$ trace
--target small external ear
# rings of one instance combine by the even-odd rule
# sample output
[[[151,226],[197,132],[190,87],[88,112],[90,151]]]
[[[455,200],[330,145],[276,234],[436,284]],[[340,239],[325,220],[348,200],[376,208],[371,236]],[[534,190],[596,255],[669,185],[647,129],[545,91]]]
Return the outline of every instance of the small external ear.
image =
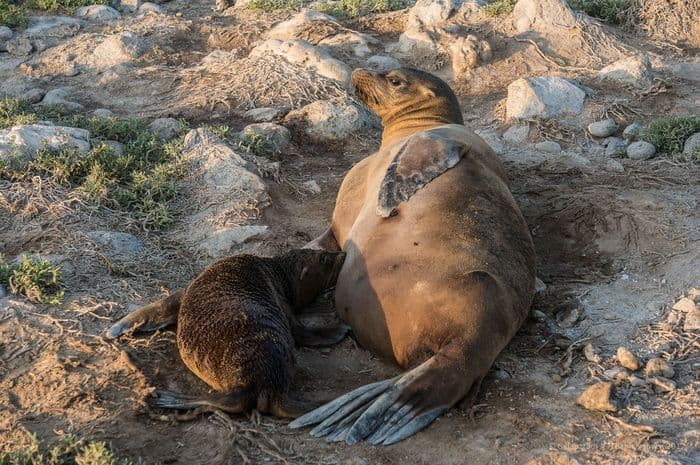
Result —
[[[437,96],[436,95],[435,92],[430,89],[426,88],[422,88],[422,94],[429,98],[433,98]]]
[[[300,275],[299,280],[302,281],[305,277],[308,271],[308,266],[304,266],[302,270]]]

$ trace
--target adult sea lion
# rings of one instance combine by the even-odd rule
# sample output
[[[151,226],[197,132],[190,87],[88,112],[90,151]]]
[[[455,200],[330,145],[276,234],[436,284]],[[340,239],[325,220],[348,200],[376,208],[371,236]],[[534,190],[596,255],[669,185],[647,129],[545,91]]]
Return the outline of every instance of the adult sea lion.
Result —
[[[366,439],[373,444],[392,444],[418,432],[465,396],[471,401],[498,353],[506,346],[525,319],[532,301],[535,279],[535,253],[529,230],[509,190],[503,166],[491,148],[464,125],[458,101],[448,84],[430,74],[407,67],[383,72],[357,69],[351,77],[358,97],[381,118],[384,128],[380,150],[354,166],[342,181],[329,230],[307,246],[347,252],[347,256],[336,285],[336,307],[341,317],[351,326],[358,341],[369,350],[410,370],[396,378],[363,386],[291,422],[292,428],[319,423],[311,434],[350,444]]]
[[[218,261],[201,273],[184,291],[180,291],[163,300],[143,307],[128,315],[109,329],[107,336],[111,338],[137,327],[153,329],[177,322],[177,345],[183,362],[196,375],[221,394],[211,396],[191,397],[161,390],[156,403],[159,407],[183,409],[202,407],[211,407],[234,413],[244,412],[253,409],[280,417],[295,417],[309,410],[309,405],[290,398],[287,394],[294,359],[293,352],[294,343],[310,346],[330,345],[339,342],[348,330],[346,326],[312,330],[301,325],[295,316],[296,311],[310,304],[321,291],[334,285],[346,254],[305,249],[292,251],[279,257],[266,258],[249,255],[232,256]]]

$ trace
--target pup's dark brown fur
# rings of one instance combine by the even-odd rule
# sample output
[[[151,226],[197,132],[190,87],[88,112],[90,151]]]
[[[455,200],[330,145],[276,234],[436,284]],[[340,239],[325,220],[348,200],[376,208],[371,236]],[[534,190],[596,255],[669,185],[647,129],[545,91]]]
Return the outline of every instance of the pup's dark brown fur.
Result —
[[[345,335],[346,327],[311,330],[302,326],[295,317],[295,311],[311,303],[321,291],[334,285],[344,259],[344,253],[307,250],[293,250],[279,257],[265,258],[248,255],[233,256],[216,262],[199,275],[183,292],[179,292],[160,302],[143,307],[116,324],[109,333],[112,338],[140,324],[152,329],[177,321],[177,343],[182,360],[191,371],[222,394],[198,398],[160,391],[157,406],[182,409],[208,406],[234,413],[252,409],[282,417],[295,417],[307,410],[308,406],[287,396],[294,359],[293,352],[294,343],[310,346],[335,344]]]

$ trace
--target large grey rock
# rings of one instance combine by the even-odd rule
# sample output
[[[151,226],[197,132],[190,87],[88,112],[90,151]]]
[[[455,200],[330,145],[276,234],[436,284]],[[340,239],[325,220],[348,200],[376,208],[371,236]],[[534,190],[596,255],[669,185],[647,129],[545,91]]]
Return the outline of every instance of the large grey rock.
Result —
[[[650,61],[648,56],[643,55],[641,56],[636,56],[617,61],[601,69],[598,73],[598,77],[602,79],[614,81],[619,83],[636,87],[646,87],[652,84],[653,74]]]
[[[90,149],[90,133],[83,129],[43,124],[31,124],[14,126],[0,131],[0,160],[5,160],[16,154],[26,159],[33,159],[39,149],[45,147],[56,150],[66,148],[75,148],[79,153],[86,154]]]
[[[365,109],[348,98],[339,97],[334,99],[316,101],[300,109],[289,112],[284,121],[294,125],[299,125],[312,140],[319,142],[329,142],[342,140],[353,134],[371,129],[376,123],[376,118]]]
[[[142,0],[117,0],[118,4],[116,7],[122,11],[129,13],[133,13],[137,12],[142,3]]]
[[[504,132],[503,136],[503,140],[514,145],[519,145],[524,143],[528,138],[530,129],[528,124],[517,124],[512,126],[511,126]]]
[[[605,151],[605,156],[612,158],[616,158],[624,156],[626,153],[627,148],[629,144],[627,140],[617,137],[609,137],[604,141]]]
[[[270,123],[257,123],[246,126],[242,131],[241,136],[242,139],[258,137],[265,141],[265,144],[270,151],[277,153],[285,149],[291,140],[291,134],[287,128],[278,124]]]
[[[165,140],[171,140],[177,137],[182,131],[182,127],[179,121],[173,118],[159,118],[154,120],[148,125],[148,129],[158,137]]]
[[[407,30],[419,25],[430,26],[435,26],[439,24],[444,23],[461,3],[461,0],[418,0],[413,7],[409,10],[407,24]]]
[[[40,103],[43,106],[50,106],[58,108],[63,113],[67,113],[80,111],[84,109],[83,105],[80,104],[71,100],[72,96],[71,90],[66,88],[58,88],[50,90],[46,93]]]
[[[626,127],[623,131],[622,136],[628,140],[632,140],[636,139],[643,127],[639,122],[633,122]]]
[[[163,14],[167,13],[165,9],[159,5],[151,2],[145,2],[139,6],[138,11],[143,14],[148,13]]]
[[[700,131],[691,135],[685,142],[683,150],[683,155],[690,156],[697,154],[700,150]]]
[[[40,38],[44,39],[49,38],[62,38],[71,37],[77,34],[83,23],[81,20],[72,17],[60,16],[33,16],[29,18],[30,20],[30,26],[24,31],[24,35],[32,39]]]
[[[76,9],[76,16],[92,21],[105,22],[113,21],[119,19],[122,15],[115,9],[106,5],[90,5]]]
[[[630,144],[627,148],[627,154],[628,158],[636,160],[645,160],[653,157],[656,151],[655,145],[645,141],[638,141]]]
[[[279,23],[272,28],[267,34],[267,39],[276,39],[282,41],[286,41],[300,38],[301,32],[307,29],[314,22],[321,22],[336,23],[333,17],[323,13],[314,9],[310,9],[301,11],[290,19]]]
[[[396,59],[389,56],[375,55],[368,58],[365,64],[366,68],[379,71],[384,71],[393,69],[401,67],[401,63]]]
[[[282,115],[284,112],[284,110],[276,108],[266,107],[261,108],[257,108],[251,109],[245,112],[243,116],[246,119],[258,123],[267,122],[271,122]]]
[[[521,78],[511,83],[508,87],[508,95],[506,105],[507,118],[554,117],[570,114],[579,114],[582,110],[585,97],[585,92],[569,81],[564,78],[553,76],[545,77]]]
[[[561,153],[562,149],[560,144],[554,141],[543,141],[535,144],[535,149],[541,152],[556,154]]]
[[[13,33],[11,29],[9,27],[5,26],[0,26],[0,41],[3,41],[11,39],[13,37]]]
[[[4,47],[7,52],[13,55],[18,56],[26,56],[31,54],[34,49],[34,47],[31,41],[25,37],[16,37],[12,39],[5,42]]]
[[[296,64],[303,66],[314,71],[320,75],[337,81],[346,87],[350,87],[351,68],[343,62],[332,57],[322,49],[313,45],[305,40],[297,39],[286,41],[282,41],[274,39],[270,39],[261,43],[251,50],[249,57],[253,58],[263,56],[267,54],[275,54],[283,57],[290,62]]]
[[[93,111],[93,115],[96,116],[103,118],[107,118],[115,116],[114,115],[114,114],[111,110],[102,108],[98,108]]]
[[[95,66],[99,68],[106,68],[129,63],[134,61],[141,57],[146,50],[146,45],[142,38],[131,32],[125,32],[109,36],[101,43],[97,46],[93,52],[93,58]]]
[[[31,88],[23,94],[23,99],[32,104],[39,103],[45,96],[47,92],[40,88]]]
[[[271,201],[264,182],[255,172],[255,167],[217,136],[207,129],[200,128],[189,132],[184,138],[183,159],[190,165],[187,180],[192,186],[190,190],[192,194],[191,204],[198,207],[192,214],[182,219],[183,225],[180,229],[179,238],[200,252],[214,258],[229,254],[232,248],[267,232],[267,226],[256,223],[261,212]]]
[[[607,119],[599,121],[588,124],[588,131],[592,136],[602,138],[610,136],[616,132],[618,127],[617,123],[612,119]]]
[[[86,236],[97,243],[102,245],[109,246],[116,254],[124,256],[129,256],[137,254],[146,248],[142,241],[132,234],[122,232],[98,230],[96,231],[91,231],[86,233]]]

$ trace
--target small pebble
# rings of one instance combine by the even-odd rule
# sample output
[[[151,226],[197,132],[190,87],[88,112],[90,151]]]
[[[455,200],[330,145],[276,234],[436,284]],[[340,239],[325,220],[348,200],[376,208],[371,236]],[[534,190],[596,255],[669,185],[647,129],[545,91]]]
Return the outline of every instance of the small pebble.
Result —
[[[629,142],[621,138],[615,137],[608,137],[604,142],[605,148],[605,154],[607,157],[614,158],[621,157],[625,155]]]
[[[13,37],[13,33],[11,29],[9,27],[5,26],[0,26],[0,40],[8,40],[12,38]]]
[[[643,379],[635,375],[630,375],[627,379],[627,380],[630,384],[631,385],[635,387],[642,387],[646,385],[646,381]]]
[[[555,383],[559,383],[562,381],[562,377],[558,374],[553,374],[551,377],[552,381]]]
[[[616,384],[620,384],[620,382],[628,379],[629,374],[625,368],[619,367],[614,367],[604,371],[603,374],[606,378],[613,380]]]
[[[303,183],[303,186],[310,192],[314,194],[319,194],[321,193],[321,189],[317,182],[315,180],[311,180]]]
[[[106,118],[114,116],[114,113],[108,109],[101,108],[93,110],[93,115],[104,118]]]
[[[541,311],[537,310],[533,310],[532,312],[532,316],[535,320],[542,321],[547,321],[548,319],[547,315]]]
[[[599,382],[589,387],[577,398],[576,403],[581,406],[589,410],[614,412],[617,411],[617,407],[614,402],[610,399],[612,391],[613,384],[609,382]]]
[[[677,387],[674,381],[666,378],[660,377],[655,377],[653,378],[647,378],[647,382],[653,385],[656,392],[665,393],[675,391]]]
[[[690,312],[686,315],[684,325],[684,331],[688,332],[689,331],[696,331],[700,330],[700,311],[696,309],[696,310]]]
[[[624,347],[619,347],[617,350],[617,358],[620,365],[632,371],[636,371],[639,367],[639,362],[638,360],[631,351]]]
[[[680,316],[676,311],[672,311],[670,312],[669,312],[666,318],[666,323],[672,326],[678,324],[680,321]]]
[[[688,292],[688,293],[687,297],[692,300],[696,303],[700,303],[700,289],[695,288],[691,288]]]
[[[587,343],[583,348],[583,352],[586,359],[590,362],[598,364],[601,363],[601,358],[596,348],[591,343]]]
[[[623,132],[622,135],[625,139],[630,140],[635,140],[642,128],[642,124],[635,122],[626,127]]]
[[[535,282],[535,293],[539,293],[545,291],[547,287],[545,283],[538,277],[536,277]]]
[[[606,137],[610,136],[616,132],[618,127],[617,123],[612,119],[608,119],[599,121],[592,123],[588,125],[588,132],[595,137]]]
[[[656,148],[653,144],[643,141],[638,141],[630,144],[627,148],[627,154],[628,158],[635,160],[645,160],[653,157],[656,152]]]
[[[687,297],[683,297],[674,304],[672,308],[675,310],[685,313],[688,313],[695,310],[696,308],[694,301]]]
[[[6,288],[1,283],[0,286],[0,299],[5,298],[8,294],[8,292]]]
[[[563,310],[556,315],[556,319],[559,326],[563,328],[570,328],[575,325],[581,316],[582,311],[579,307],[572,308]]]
[[[537,151],[554,154],[560,153],[562,149],[560,144],[554,141],[544,141],[538,143],[534,146]]]
[[[656,377],[660,376],[666,378],[672,378],[675,373],[673,368],[664,360],[660,358],[651,358],[647,363],[644,370],[644,375],[649,378],[650,377]]]

